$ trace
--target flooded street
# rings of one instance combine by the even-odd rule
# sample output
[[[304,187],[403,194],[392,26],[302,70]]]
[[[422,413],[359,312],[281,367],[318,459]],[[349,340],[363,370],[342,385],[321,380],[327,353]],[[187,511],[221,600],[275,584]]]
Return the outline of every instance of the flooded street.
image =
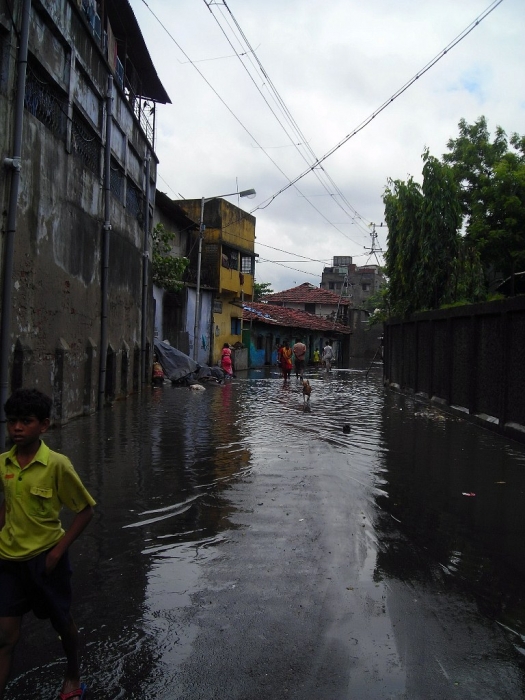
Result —
[[[525,447],[382,388],[382,366],[365,364],[327,376],[313,371],[308,373],[312,385],[311,412],[303,412],[302,396],[294,378],[285,389],[276,370],[252,371],[223,386],[208,386],[204,392],[165,386],[48,433],[48,445],[68,455],[97,502],[95,519],[73,548],[75,616],[82,633],[84,676],[92,699],[223,700],[382,700],[515,699],[525,697],[525,518]],[[63,667],[60,644],[48,624],[27,616],[7,699],[55,698]]]

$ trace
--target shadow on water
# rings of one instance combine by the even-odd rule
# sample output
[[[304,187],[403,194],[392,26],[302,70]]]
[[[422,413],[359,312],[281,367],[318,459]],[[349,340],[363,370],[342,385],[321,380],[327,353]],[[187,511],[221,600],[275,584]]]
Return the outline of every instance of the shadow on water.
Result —
[[[367,363],[344,372],[311,372],[311,411],[305,414],[300,386],[294,379],[284,387],[277,370],[252,371],[229,383],[197,391],[165,386],[49,433],[48,445],[68,455],[97,502],[95,520],[74,547],[75,579],[75,617],[82,622],[85,677],[99,697],[141,699],[169,689],[197,634],[190,612],[196,592],[200,590],[203,569],[221,555],[221,547],[238,527],[249,527],[249,513],[240,526],[232,490],[244,488],[265,465],[267,458],[289,453],[307,465],[325,457],[324,446],[341,454],[348,467],[347,478],[365,492],[374,528],[374,577],[406,581],[439,580],[477,598],[480,610],[518,633],[525,632],[521,619],[521,589],[525,571],[523,501],[525,486],[525,448],[382,389],[380,364],[376,364],[366,379]],[[11,698],[26,698],[38,686],[40,698],[55,697],[62,669],[60,645],[45,624],[30,618],[25,623],[23,653],[17,655]],[[41,639],[50,637],[49,645],[42,646]]]

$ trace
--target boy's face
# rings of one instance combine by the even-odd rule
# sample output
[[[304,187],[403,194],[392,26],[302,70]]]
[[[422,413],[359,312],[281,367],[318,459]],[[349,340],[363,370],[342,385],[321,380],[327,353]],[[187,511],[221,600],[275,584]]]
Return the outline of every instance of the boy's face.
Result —
[[[48,429],[50,422],[48,418],[41,421],[33,414],[28,416],[7,416],[7,425],[9,436],[13,443],[20,447],[27,447],[37,443],[44,432]]]

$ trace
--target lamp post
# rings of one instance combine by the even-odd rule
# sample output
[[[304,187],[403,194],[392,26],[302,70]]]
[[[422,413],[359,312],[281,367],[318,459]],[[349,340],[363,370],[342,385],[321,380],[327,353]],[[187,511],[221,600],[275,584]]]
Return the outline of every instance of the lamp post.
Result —
[[[204,222],[204,208],[206,203],[215,199],[232,196],[247,197],[253,197],[256,193],[254,189],[250,189],[239,192],[229,193],[207,198],[201,197],[201,207],[199,229],[199,242],[198,249],[197,272],[196,292],[195,303],[195,315],[193,341],[193,357],[194,361],[198,361],[198,341],[201,315],[200,304],[201,271],[202,253],[202,243],[205,229]]]

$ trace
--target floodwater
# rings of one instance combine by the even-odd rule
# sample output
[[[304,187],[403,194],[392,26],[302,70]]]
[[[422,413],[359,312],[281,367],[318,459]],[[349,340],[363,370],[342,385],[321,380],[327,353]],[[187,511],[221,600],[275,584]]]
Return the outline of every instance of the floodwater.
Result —
[[[303,411],[302,395],[295,379],[285,388],[276,370],[251,371],[226,384],[200,391],[164,386],[48,433],[48,445],[69,455],[97,503],[95,519],[73,548],[75,604],[74,614],[82,633],[84,676],[92,698],[274,700],[384,700],[513,699],[525,697],[525,552],[525,447],[382,388],[382,365],[356,364],[352,370],[308,373],[313,388],[310,411]],[[63,667],[60,644],[48,624],[27,616],[7,699],[55,698]]]

